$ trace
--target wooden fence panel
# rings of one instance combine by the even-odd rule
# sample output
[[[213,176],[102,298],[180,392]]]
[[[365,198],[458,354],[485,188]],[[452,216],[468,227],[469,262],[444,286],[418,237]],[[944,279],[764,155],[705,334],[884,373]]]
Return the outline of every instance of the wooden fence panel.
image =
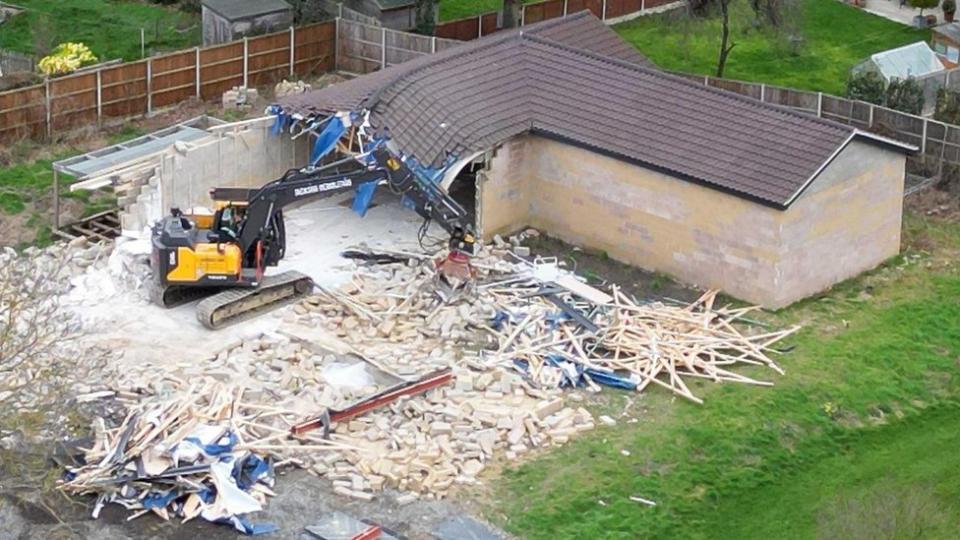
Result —
[[[709,86],[751,97],[755,99],[760,99],[763,92],[761,84],[751,83],[721,79],[709,78]]]
[[[171,106],[196,96],[196,67],[197,55],[196,50],[189,50],[168,55],[151,58],[151,108],[157,108]]]
[[[219,100],[224,92],[236,86],[242,86],[244,81],[243,72],[243,63],[244,46],[242,42],[234,43],[201,50],[200,70],[201,86],[201,97],[205,100]]]
[[[383,61],[383,49],[382,42],[385,30],[381,27],[341,21],[339,31],[338,48],[338,69],[353,73],[369,73],[380,69]]]
[[[501,24],[499,12],[490,12],[480,16],[480,22],[481,26],[480,30],[483,36],[489,35],[498,31],[501,29]]]
[[[50,101],[51,131],[60,132],[88,125],[96,126],[98,122],[97,105],[97,76],[95,72],[54,79],[50,81]]]
[[[765,90],[765,97],[764,101],[783,106],[812,112],[816,114],[819,99],[817,92],[807,92],[773,86],[768,85]]]
[[[281,80],[288,77],[291,71],[290,58],[291,37],[290,31],[272,34],[249,39],[248,44],[248,86],[272,86]]]
[[[104,116],[119,117],[126,117],[146,114],[148,110],[147,97],[147,61],[139,61],[101,70],[102,111]]]
[[[44,136],[46,128],[45,87],[40,85],[0,93],[0,141],[12,141],[27,137],[39,138]]]
[[[603,4],[602,0],[568,0],[568,14],[572,14],[580,11],[587,10],[591,11],[598,18],[602,17],[603,11]]]
[[[607,18],[612,18],[621,16],[627,14],[626,8],[625,4],[626,4],[625,0],[607,0],[606,5],[606,12],[605,14]]]
[[[470,18],[447,22],[437,26],[435,30],[435,35],[441,38],[465,41],[476,39],[480,33],[480,22],[483,17],[472,17]]]
[[[563,16],[564,6],[563,0],[546,0],[548,1],[532,4],[527,4],[523,6],[524,11],[523,22],[526,25]]]
[[[302,77],[318,75],[335,69],[335,52],[337,44],[336,23],[332,22],[328,22],[297,28],[295,34],[295,73]]]
[[[388,30],[385,32],[386,52],[386,62],[388,66],[405,62],[426,55],[431,54],[433,38],[428,36],[424,36],[403,32]]]

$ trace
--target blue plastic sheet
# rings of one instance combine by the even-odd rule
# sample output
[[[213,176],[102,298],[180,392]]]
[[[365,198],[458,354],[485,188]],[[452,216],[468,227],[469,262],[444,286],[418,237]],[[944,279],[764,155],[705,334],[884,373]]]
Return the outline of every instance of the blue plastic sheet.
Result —
[[[357,186],[352,207],[353,211],[357,213],[360,217],[364,217],[372,202],[378,185],[377,182],[368,182]]]
[[[239,460],[235,463],[232,475],[234,478],[238,487],[243,490],[246,491],[261,479],[269,473],[270,468],[269,463],[252,454],[248,454],[245,458]]]
[[[237,436],[232,432],[228,432],[226,436],[228,441],[222,444],[218,442],[210,444],[204,444],[198,439],[194,437],[186,437],[184,440],[193,444],[200,448],[203,452],[205,454],[209,456],[215,456],[231,452],[233,448],[238,442]]]
[[[146,495],[141,502],[145,509],[164,508],[168,506],[177,496],[176,491],[171,491],[167,493],[152,492]]]
[[[271,129],[271,134],[274,136],[278,136],[282,134],[288,123],[289,117],[279,105],[272,105],[268,108],[267,113],[276,116],[275,121]]]
[[[337,143],[346,131],[347,127],[340,117],[332,117],[327,123],[326,127],[319,134],[314,146],[310,161],[311,165],[315,166],[327,155],[334,149]]]

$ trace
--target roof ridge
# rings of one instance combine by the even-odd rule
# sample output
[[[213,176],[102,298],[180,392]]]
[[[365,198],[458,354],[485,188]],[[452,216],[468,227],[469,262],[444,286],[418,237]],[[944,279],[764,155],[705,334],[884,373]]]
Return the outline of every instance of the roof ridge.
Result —
[[[626,68],[635,70],[645,74],[681,83],[689,87],[705,90],[714,94],[773,111],[806,121],[817,123],[829,127],[853,131],[853,127],[844,124],[798,112],[786,107],[764,102],[744,95],[707,85],[694,82],[688,79],[662,70],[648,67],[591,51],[567,45],[541,36],[524,34],[521,38],[589,57]]]

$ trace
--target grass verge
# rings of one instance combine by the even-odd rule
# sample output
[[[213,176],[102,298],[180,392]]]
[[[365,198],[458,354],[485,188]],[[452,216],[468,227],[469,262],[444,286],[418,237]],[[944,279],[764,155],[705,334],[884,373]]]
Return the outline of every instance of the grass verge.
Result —
[[[506,470],[489,516],[522,538],[807,538],[815,534],[818,519],[830,521],[829,506],[873,500],[884,492],[925,488],[944,495],[955,493],[960,477],[953,460],[937,452],[951,448],[960,426],[960,378],[960,276],[955,261],[960,249],[960,225],[908,214],[905,226],[906,252],[875,272],[837,287],[832,292],[764,317],[774,325],[802,323],[806,328],[789,342],[797,348],[781,360],[787,372],[771,389],[702,383],[691,389],[706,400],[704,407],[682,402],[656,391],[640,396],[606,390],[595,410],[618,417],[617,427],[604,428],[526,464]],[[960,521],[957,505],[950,502],[919,518],[936,538],[938,523]],[[629,500],[634,495],[658,501],[658,507],[645,507]],[[747,371],[751,376],[770,379],[768,371]]]
[[[793,44],[788,37],[776,35],[752,24],[753,16],[746,3],[736,3],[731,40],[736,44],[730,55],[724,77],[842,95],[849,71],[854,65],[874,53],[918,41],[929,40],[929,30],[919,30],[868,13],[835,0],[801,0],[796,22],[801,40]],[[618,33],[664,69],[711,75],[715,74],[720,38],[720,22],[718,18],[688,20],[680,9],[664,14],[641,18],[615,27]]]

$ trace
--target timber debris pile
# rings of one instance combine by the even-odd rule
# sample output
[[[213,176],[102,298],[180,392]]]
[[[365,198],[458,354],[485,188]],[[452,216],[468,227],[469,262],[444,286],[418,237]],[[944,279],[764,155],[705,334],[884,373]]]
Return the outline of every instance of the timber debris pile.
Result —
[[[457,487],[481,482],[481,473],[495,459],[513,460],[537,448],[562,445],[598,422],[582,404],[582,391],[595,392],[606,385],[639,392],[656,385],[700,404],[689,384],[694,379],[764,385],[773,383],[735,372],[738,365],[763,366],[781,374],[774,345],[793,331],[747,331],[741,321],[755,308],[716,306],[717,292],[708,292],[690,305],[639,302],[613,284],[602,290],[585,283],[554,260],[531,259],[520,237],[498,242],[471,261],[476,276],[469,287],[451,292],[442,287],[434,255],[360,248],[345,254],[358,264],[352,280],[336,288],[322,288],[284,312],[281,330],[227,345],[219,354],[202,362],[180,362],[175,367],[144,364],[118,374],[108,391],[130,405],[122,424],[109,430],[101,419],[95,427],[98,441],[60,487],[70,493],[96,494],[99,503],[113,502],[129,507],[136,516],[150,511],[167,518],[191,519],[197,516],[252,531],[247,514],[264,506],[276,467],[295,466],[331,480],[337,494],[366,501],[387,493],[400,504],[446,497]],[[239,477],[248,469],[264,472],[255,478]],[[617,421],[603,416],[598,421],[612,426]]]

